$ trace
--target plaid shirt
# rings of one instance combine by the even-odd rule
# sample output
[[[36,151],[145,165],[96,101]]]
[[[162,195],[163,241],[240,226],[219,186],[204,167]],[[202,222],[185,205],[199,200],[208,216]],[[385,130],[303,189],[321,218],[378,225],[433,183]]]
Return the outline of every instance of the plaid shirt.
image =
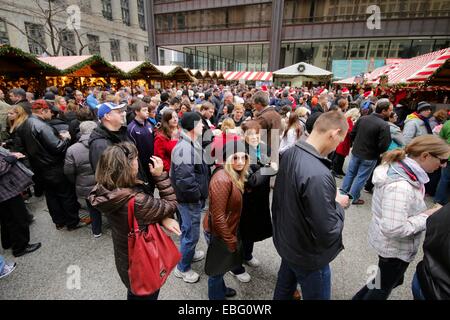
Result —
[[[5,161],[5,157],[11,154],[5,149],[0,147],[0,202],[8,200],[17,196],[33,183],[31,178],[33,173],[29,170],[21,163],[19,161],[12,165]]]
[[[410,263],[414,258],[418,250],[422,233],[425,230],[427,215],[422,213],[427,209],[424,200],[423,186],[416,181],[412,181],[408,176],[399,170],[393,175],[388,173],[390,166],[382,165],[375,169],[373,181],[375,186],[372,202],[372,211],[373,215],[369,230],[369,243],[377,252],[381,256],[387,258],[397,258]]]

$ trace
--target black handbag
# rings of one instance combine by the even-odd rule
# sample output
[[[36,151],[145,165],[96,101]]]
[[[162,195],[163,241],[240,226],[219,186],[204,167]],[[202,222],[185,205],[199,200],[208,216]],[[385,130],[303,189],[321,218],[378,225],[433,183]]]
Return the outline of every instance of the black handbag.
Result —
[[[235,252],[230,252],[224,240],[219,237],[214,235],[211,232],[209,246],[208,246],[205,264],[205,273],[209,276],[213,276],[222,275],[242,265],[243,259],[243,248],[241,239],[238,234],[238,241],[237,248]],[[211,224],[211,216],[209,213],[209,221],[210,231],[212,231]]]

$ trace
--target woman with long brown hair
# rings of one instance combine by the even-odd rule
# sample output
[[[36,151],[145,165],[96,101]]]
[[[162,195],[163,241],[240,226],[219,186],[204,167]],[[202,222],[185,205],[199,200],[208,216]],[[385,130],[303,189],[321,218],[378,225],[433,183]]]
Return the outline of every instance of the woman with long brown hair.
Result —
[[[425,185],[429,180],[427,173],[431,173],[446,165],[450,152],[450,147],[445,140],[433,135],[423,135],[413,139],[404,149],[399,149],[386,153],[380,166],[375,169],[373,176],[373,182],[375,186],[372,204],[373,217],[369,229],[369,242],[379,256],[377,283],[365,286],[355,295],[354,300],[386,300],[394,288],[402,284],[405,272],[417,253],[422,232],[425,230],[427,218],[433,214],[438,208],[427,209],[424,199],[425,191]]]
[[[164,164],[164,170],[170,173],[171,159],[172,152],[178,142],[180,135],[180,129],[178,124],[179,120],[177,113],[173,109],[169,109],[164,112],[162,116],[161,125],[158,130],[156,134],[154,146],[154,152],[155,156],[160,157]]]
[[[145,299],[154,300],[158,298],[159,290],[148,296],[135,296],[131,290],[128,272],[129,265],[128,248],[128,236],[129,232],[128,219],[128,202],[131,198],[135,197],[135,217],[140,227],[144,227],[152,224],[159,223],[169,231],[179,235],[181,234],[178,223],[172,218],[176,208],[176,198],[167,173],[163,171],[163,163],[161,159],[155,156],[151,158],[153,163],[148,166],[160,195],[160,199],[155,198],[150,194],[146,193],[142,181],[138,180],[138,150],[132,143],[124,142],[110,147],[102,154],[96,169],[95,177],[97,184],[90,193],[89,200],[92,205],[108,216],[108,220],[111,224],[116,267],[122,281],[128,290],[128,300]]]
[[[231,141],[225,145],[223,155],[224,165],[217,168],[212,176],[209,187],[209,213],[204,216],[203,225],[206,240],[209,245],[212,236],[218,237],[224,241],[230,252],[235,252],[238,248],[239,242],[238,229],[242,206],[242,196],[250,162],[248,154],[245,151],[245,145],[239,141]],[[231,297],[236,295],[236,290],[226,287],[223,278],[224,274],[210,276],[208,280],[208,295],[210,300],[223,300],[227,297]]]

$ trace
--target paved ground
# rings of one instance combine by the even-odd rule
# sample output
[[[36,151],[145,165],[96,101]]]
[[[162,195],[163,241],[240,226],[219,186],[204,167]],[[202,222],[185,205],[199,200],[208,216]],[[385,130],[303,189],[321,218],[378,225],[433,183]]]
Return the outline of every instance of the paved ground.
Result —
[[[19,258],[12,257],[11,252],[0,249],[0,253],[8,260],[15,260],[19,266],[9,277],[0,280],[0,299],[126,299],[126,291],[117,274],[114,263],[111,230],[106,225],[103,237],[94,240],[88,226],[72,232],[64,231],[57,231],[52,223],[44,201],[40,199],[29,206],[37,219],[31,228],[32,242],[42,241],[42,248],[35,252]],[[350,299],[366,281],[368,268],[377,262],[377,256],[367,243],[367,231],[371,216],[370,208],[367,204],[363,206],[353,206],[346,211],[344,234],[344,249],[332,263],[332,299]],[[226,283],[237,290],[238,294],[235,299],[272,299],[280,259],[273,245],[272,239],[255,244],[255,255],[263,264],[258,268],[248,268],[253,280],[244,284],[227,274],[225,278]],[[171,275],[160,293],[160,299],[181,300],[187,299],[198,300],[207,299],[207,276],[203,273],[204,261],[194,264],[193,269],[201,274],[201,280],[195,284],[187,284]],[[410,285],[416,264],[423,255],[420,251],[415,261],[408,269],[404,285],[394,291],[390,299],[412,299]],[[80,271],[80,288],[67,289],[74,285],[70,277],[75,272],[69,266],[78,266]],[[198,248],[206,250],[205,240],[202,236]],[[370,204],[371,195],[363,193],[362,198]]]

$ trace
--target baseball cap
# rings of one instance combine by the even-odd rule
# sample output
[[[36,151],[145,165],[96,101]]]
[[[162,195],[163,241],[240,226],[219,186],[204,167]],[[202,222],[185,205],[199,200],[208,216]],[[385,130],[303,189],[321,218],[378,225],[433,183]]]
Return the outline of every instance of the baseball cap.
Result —
[[[120,104],[118,105],[113,103],[107,102],[98,106],[98,118],[101,119],[108,113],[114,110],[122,109],[126,107],[126,104]]]
[[[49,109],[49,106],[45,100],[41,99],[34,101],[33,105],[32,103],[32,108],[33,110],[40,109]]]

